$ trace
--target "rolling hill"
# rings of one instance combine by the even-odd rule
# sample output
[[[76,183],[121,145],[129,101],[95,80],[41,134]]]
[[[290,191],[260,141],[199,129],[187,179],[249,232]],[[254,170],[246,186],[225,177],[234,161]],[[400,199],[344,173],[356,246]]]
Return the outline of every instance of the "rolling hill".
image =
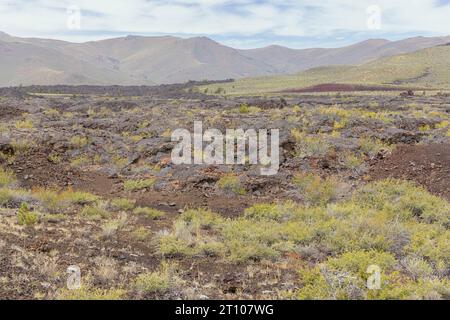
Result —
[[[65,84],[72,85],[90,84],[107,85],[144,85],[178,83],[194,80],[209,80],[238,79],[250,77],[272,76],[297,72],[316,67],[331,65],[359,64],[379,58],[409,52],[450,42],[450,37],[427,38],[421,37],[392,42],[387,40],[368,40],[345,48],[296,50],[278,46],[247,50],[240,50],[228,47],[205,37],[199,37],[186,39],[169,36],[153,37],[130,36],[105,40],[80,43],[74,43],[56,40],[14,37],[0,31],[0,86]]]
[[[279,91],[300,89],[322,84],[343,84],[400,87],[439,89],[450,89],[450,45],[440,45],[435,47],[424,49],[411,53],[392,56],[383,58],[357,66],[338,66],[318,67],[293,75],[242,79],[231,83],[210,85],[206,87],[201,87],[200,90],[208,89],[209,92],[216,92],[219,87],[228,94],[245,94],[275,92]]]
[[[82,84],[89,84],[94,85],[99,84],[108,85],[118,83],[133,83],[132,79],[126,74],[110,69],[99,67],[95,64],[80,60],[60,52],[54,49],[36,46],[30,44],[18,42],[4,42],[0,41],[0,86],[13,86],[39,84],[46,84],[50,85],[63,84],[69,84],[73,85]]]
[[[450,42],[450,37],[438,37],[434,38],[420,37],[417,37],[393,42],[382,39],[373,39],[361,42],[347,47],[332,49],[317,49],[295,50],[278,46],[272,46],[264,48],[242,51],[242,54],[246,55],[255,59],[264,61],[273,66],[281,73],[294,73],[321,66],[336,65],[356,65],[380,58],[412,52],[422,49],[436,46]]]

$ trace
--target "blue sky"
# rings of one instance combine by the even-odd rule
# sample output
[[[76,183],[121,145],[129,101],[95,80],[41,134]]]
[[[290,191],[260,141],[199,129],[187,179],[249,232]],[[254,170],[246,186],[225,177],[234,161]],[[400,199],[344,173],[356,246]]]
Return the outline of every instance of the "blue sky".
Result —
[[[146,35],[207,36],[227,45],[240,48],[252,48],[275,44],[296,48],[319,47],[333,47],[347,45],[370,38],[384,38],[395,40],[418,35],[429,36],[450,35],[450,0],[269,0],[130,0],[122,1],[100,0],[0,0],[0,30],[18,36],[46,37],[78,42],[101,39],[131,34]]]

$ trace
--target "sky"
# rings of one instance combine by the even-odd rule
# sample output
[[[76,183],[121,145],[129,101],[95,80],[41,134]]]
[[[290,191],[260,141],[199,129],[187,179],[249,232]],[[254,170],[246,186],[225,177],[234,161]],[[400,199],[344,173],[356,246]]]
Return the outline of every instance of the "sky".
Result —
[[[110,0],[0,0],[0,30],[15,36],[48,38],[79,42],[103,39],[128,35],[142,35],[146,36],[171,35],[183,37],[206,36],[226,45],[238,48],[253,48],[276,44],[294,48],[327,47],[339,47],[368,39],[381,38],[396,40],[414,36],[439,36],[450,35],[450,0],[240,0]]]

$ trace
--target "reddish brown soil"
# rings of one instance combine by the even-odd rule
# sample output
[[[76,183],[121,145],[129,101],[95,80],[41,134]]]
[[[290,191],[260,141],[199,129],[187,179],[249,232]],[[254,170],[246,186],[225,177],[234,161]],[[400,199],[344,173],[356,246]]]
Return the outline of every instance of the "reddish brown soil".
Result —
[[[104,195],[112,193],[118,183],[117,179],[109,179],[106,175],[98,173],[84,172],[75,168],[65,165],[52,163],[48,159],[48,151],[42,150],[40,151],[34,151],[30,154],[18,156],[13,163],[9,166],[14,172],[19,180],[20,186],[26,189],[30,189],[33,187],[40,187],[62,189],[69,187],[76,189],[92,192],[100,195]]]
[[[430,145],[417,145],[413,146],[403,145],[396,148],[390,156],[379,162],[373,164],[370,173],[371,178],[377,180],[388,178],[393,178],[407,180],[411,180],[423,186],[431,192],[437,195],[450,199],[450,144],[434,144]]]
[[[290,89],[282,92],[289,93],[308,93],[331,92],[347,92],[368,91],[403,91],[407,90],[409,89],[400,87],[380,86],[367,86],[361,85],[339,84],[335,84],[331,83],[329,84],[321,84],[305,88]]]
[[[20,187],[30,189],[37,187],[52,188],[59,190],[70,188],[77,190],[91,192],[104,198],[125,197],[136,199],[138,205],[152,207],[169,213],[178,214],[183,210],[194,208],[202,208],[209,209],[224,216],[233,217],[240,215],[245,209],[258,201],[273,201],[273,199],[255,198],[248,195],[242,196],[212,195],[203,190],[191,189],[184,191],[164,192],[151,190],[133,193],[123,193],[123,179],[108,177],[105,173],[82,171],[66,165],[52,163],[47,158],[46,150],[34,152],[25,156],[19,156],[9,168],[13,170],[18,179]]]

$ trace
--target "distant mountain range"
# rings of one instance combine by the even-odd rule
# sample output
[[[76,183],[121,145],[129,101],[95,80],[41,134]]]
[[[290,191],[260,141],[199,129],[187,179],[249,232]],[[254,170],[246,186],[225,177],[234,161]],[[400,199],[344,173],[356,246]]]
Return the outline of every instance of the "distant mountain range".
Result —
[[[324,49],[291,49],[279,46],[271,46],[257,49],[241,50],[225,46],[205,37],[198,37],[186,39],[168,36],[160,37],[149,37],[133,36],[81,43],[74,43],[56,40],[16,37],[0,32],[0,86],[39,85],[65,84],[70,85],[144,85],[178,83],[194,80],[208,80],[239,79],[248,77],[267,76],[297,73],[312,68],[333,65],[357,65],[381,58],[412,52],[422,49],[450,43],[450,37],[417,37],[399,41],[391,41],[380,39],[366,41],[342,48]]]

